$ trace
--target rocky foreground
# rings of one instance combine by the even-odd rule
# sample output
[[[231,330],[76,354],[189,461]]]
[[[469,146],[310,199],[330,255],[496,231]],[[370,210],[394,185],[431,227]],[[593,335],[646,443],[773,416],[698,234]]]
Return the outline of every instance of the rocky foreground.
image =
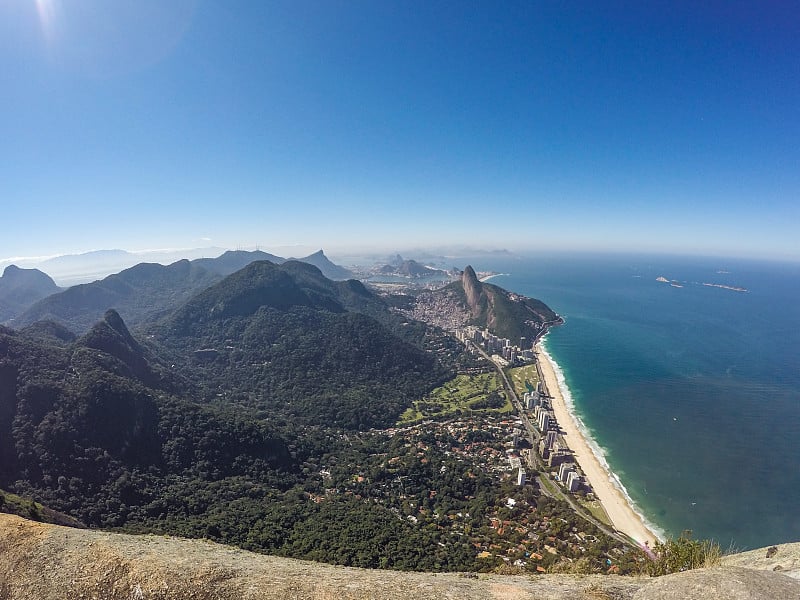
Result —
[[[143,600],[191,599],[208,600],[334,599],[339,600],[429,598],[454,599],[534,599],[651,600],[663,598],[800,598],[800,542],[726,557],[724,567],[693,571],[654,579],[595,575],[591,576],[561,575],[521,576],[415,573],[354,569],[255,554],[205,541],[155,536],[135,536],[43,524],[0,513],[0,600],[98,599]]]

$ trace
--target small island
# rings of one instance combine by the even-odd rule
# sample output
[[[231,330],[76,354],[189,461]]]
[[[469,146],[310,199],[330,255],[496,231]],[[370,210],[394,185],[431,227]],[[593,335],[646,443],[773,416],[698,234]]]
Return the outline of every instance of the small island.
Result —
[[[704,282],[699,285],[717,288],[740,292],[749,292],[747,288],[722,284]],[[663,276],[656,277],[656,282],[667,283],[672,287],[680,288],[685,287],[678,280],[670,280]]]
[[[708,287],[712,287],[729,290],[739,292],[748,292],[749,290],[743,287],[724,285],[725,284],[706,283],[702,283],[702,285]]]
[[[670,280],[662,276],[659,276],[656,280],[656,281],[670,284],[671,287],[682,288],[683,286],[679,281],[675,280]]]

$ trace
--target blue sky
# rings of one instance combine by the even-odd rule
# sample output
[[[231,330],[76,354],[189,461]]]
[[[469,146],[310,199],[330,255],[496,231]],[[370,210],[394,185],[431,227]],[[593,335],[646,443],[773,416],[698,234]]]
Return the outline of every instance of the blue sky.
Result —
[[[330,248],[468,245],[517,249],[549,248],[681,252],[800,259],[800,19],[791,3],[565,2],[209,2],[202,0],[0,0],[0,257],[44,255],[110,248],[281,246],[300,244]]]

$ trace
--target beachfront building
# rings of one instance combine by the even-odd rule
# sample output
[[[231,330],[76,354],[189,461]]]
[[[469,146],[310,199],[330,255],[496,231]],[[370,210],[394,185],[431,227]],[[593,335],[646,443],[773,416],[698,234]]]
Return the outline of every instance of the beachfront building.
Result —
[[[546,440],[544,438],[539,441],[538,448],[538,452],[542,459],[546,461],[549,457],[551,452],[551,448],[548,448]]]
[[[535,410],[536,407],[540,405],[540,394],[535,390],[531,392],[526,392],[523,397],[527,410]]]
[[[570,450],[560,449],[557,443],[549,453],[549,456],[545,458],[545,464],[550,468],[556,467],[570,460],[572,456]]]
[[[558,471],[558,479],[563,482],[565,481],[569,473],[573,471],[575,466],[574,463],[570,463],[564,462],[566,463],[561,464]]]
[[[576,471],[570,471],[567,476],[566,480],[565,485],[568,491],[574,493],[579,489],[581,481],[580,477]]]
[[[539,430],[543,433],[547,432],[549,428],[551,420],[551,415],[549,411],[543,411],[540,411],[537,419],[537,423]]]

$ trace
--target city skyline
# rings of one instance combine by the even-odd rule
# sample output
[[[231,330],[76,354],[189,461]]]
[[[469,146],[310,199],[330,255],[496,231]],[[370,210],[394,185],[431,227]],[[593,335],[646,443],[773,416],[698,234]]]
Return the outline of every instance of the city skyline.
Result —
[[[453,9],[442,3],[212,3],[201,0],[86,2],[0,2],[0,197],[4,234],[0,240],[0,258],[69,254],[101,249],[284,247],[393,250],[456,246],[517,251],[567,250],[696,254],[800,260],[800,245],[794,231],[800,219],[800,85],[797,70],[800,26],[787,5],[639,4],[474,3]]]

